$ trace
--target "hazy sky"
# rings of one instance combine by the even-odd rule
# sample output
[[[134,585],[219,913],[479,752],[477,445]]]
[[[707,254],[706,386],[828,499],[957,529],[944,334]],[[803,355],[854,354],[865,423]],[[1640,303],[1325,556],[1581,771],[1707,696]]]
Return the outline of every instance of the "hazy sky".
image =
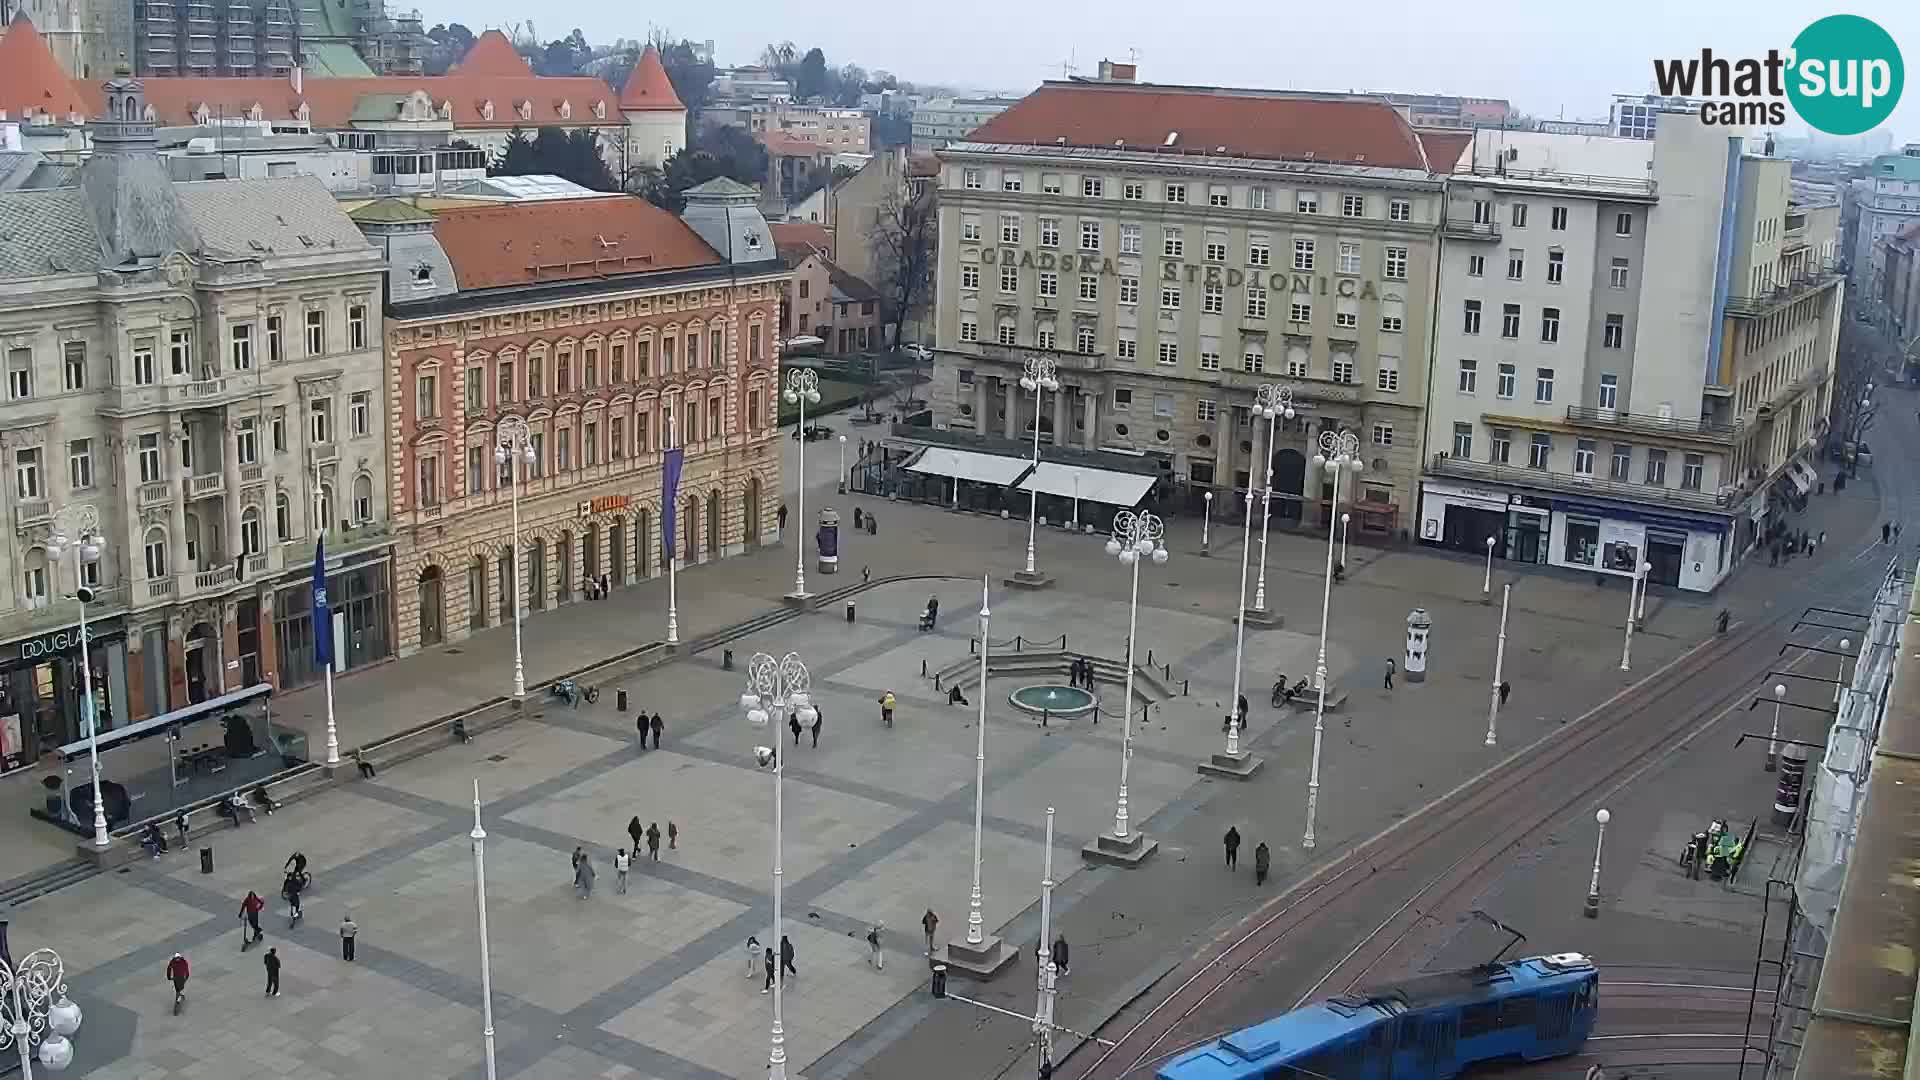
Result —
[[[512,24],[533,9],[541,38],[560,37],[577,25],[592,42],[644,35],[652,24],[683,38],[715,40],[720,64],[748,62],[770,41],[791,40],[802,48],[819,45],[834,65],[851,62],[919,81],[1019,92],[1060,74],[1069,57],[1087,75],[1102,56],[1124,60],[1137,49],[1142,81],[1332,90],[1365,89],[1502,97],[1541,117],[1603,118],[1610,93],[1651,90],[1653,57],[1697,55],[1703,45],[1734,58],[1786,47],[1805,25],[1824,14],[1853,13],[1877,20],[1901,44],[1910,75],[1920,63],[1920,5],[1907,0],[1879,0],[1836,7],[1772,0],[1604,0],[1576,5],[1537,0],[1457,0],[1453,3],[1257,3],[1229,0],[1195,4],[1154,0],[1111,0],[1101,3],[994,0],[936,3],[864,0],[811,3],[739,0],[713,6],[645,7],[604,0],[566,0],[550,8],[496,0],[433,1],[422,10],[427,23],[460,20],[475,30]],[[1920,90],[1911,79],[1891,124],[1895,134],[1920,139]]]

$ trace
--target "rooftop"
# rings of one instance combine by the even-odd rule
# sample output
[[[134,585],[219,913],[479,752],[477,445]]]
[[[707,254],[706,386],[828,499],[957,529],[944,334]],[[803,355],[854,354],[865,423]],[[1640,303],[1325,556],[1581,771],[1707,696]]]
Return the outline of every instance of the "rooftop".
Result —
[[[656,47],[650,44],[645,48],[623,86],[618,101],[620,108],[626,112],[665,111],[685,111],[685,107],[675,92]]]
[[[462,291],[719,265],[722,259],[680,218],[635,196],[610,199],[579,199],[442,210],[435,214],[434,233],[452,264]]]
[[[21,120],[43,113],[62,121],[74,113],[89,114],[88,100],[65,74],[28,16],[22,10],[0,37],[0,109],[8,118]]]

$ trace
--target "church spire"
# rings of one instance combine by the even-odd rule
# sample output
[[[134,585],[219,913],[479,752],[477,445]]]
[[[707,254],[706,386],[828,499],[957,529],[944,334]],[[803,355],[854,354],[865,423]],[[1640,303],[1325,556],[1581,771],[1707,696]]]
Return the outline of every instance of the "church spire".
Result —
[[[104,83],[105,112],[89,125],[95,153],[152,153],[158,150],[154,124],[147,117],[143,83],[132,76],[132,69],[124,61],[116,66],[113,78]]]

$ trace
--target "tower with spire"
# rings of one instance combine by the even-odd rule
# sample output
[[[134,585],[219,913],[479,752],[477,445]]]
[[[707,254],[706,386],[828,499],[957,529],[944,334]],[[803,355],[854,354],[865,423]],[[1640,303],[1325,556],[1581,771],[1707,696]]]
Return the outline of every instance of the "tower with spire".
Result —
[[[660,167],[686,144],[687,110],[675,92],[657,48],[650,43],[641,54],[622,89],[617,103],[626,123],[626,168],[643,166]]]

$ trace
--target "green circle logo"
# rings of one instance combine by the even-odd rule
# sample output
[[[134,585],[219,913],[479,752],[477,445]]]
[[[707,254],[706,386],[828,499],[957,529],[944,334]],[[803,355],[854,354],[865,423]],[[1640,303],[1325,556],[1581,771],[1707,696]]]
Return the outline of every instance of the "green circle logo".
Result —
[[[1899,101],[1905,80],[1901,54],[1892,37],[1874,21],[1856,15],[1833,15],[1810,24],[1793,40],[1793,63],[1787,77],[1787,94],[1797,114],[1814,129],[1828,134],[1847,136],[1867,132],[1887,119]]]

